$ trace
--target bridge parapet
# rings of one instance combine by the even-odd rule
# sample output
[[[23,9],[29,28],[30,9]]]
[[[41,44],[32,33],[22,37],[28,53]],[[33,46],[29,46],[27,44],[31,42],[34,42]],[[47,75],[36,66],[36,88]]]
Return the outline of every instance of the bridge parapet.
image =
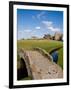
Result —
[[[53,61],[53,59],[51,55],[43,49],[42,49],[38,47],[37,47],[33,49],[38,51],[45,56],[51,61]]]

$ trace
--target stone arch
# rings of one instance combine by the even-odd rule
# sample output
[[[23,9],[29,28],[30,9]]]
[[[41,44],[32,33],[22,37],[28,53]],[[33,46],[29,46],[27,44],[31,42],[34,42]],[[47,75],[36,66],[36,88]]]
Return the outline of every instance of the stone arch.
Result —
[[[20,57],[20,59],[21,57],[24,62],[27,70],[27,72],[29,77],[33,78],[32,74],[32,70],[31,70],[29,57],[26,53],[25,50],[21,49],[18,51],[18,53]]]
[[[17,79],[20,80],[23,78],[28,77],[28,73],[27,69],[26,64],[23,58],[20,58],[20,63],[19,61],[20,67],[17,71]]]

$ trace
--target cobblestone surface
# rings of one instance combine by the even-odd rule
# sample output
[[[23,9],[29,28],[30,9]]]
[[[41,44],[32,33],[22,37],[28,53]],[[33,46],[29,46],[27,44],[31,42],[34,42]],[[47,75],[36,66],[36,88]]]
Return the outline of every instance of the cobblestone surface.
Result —
[[[31,72],[32,70],[33,79],[37,79],[35,80],[40,79],[52,79],[63,78],[63,72],[60,66],[56,64],[53,62],[52,62],[47,58],[41,54],[37,51],[33,51],[27,50],[29,51],[26,51],[27,56],[28,54],[30,64]]]

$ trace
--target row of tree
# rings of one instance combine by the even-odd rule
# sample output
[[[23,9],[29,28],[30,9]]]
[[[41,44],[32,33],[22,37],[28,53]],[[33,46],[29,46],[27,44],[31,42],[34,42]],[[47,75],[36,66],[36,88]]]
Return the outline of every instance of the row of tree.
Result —
[[[57,32],[53,35],[47,34],[43,34],[45,35],[41,38],[35,37],[37,36],[31,36],[33,37],[29,38],[29,40],[32,39],[36,39],[34,40],[39,39],[43,39],[52,40],[63,41],[63,34],[58,32]],[[24,40],[24,39],[25,38],[21,39]]]

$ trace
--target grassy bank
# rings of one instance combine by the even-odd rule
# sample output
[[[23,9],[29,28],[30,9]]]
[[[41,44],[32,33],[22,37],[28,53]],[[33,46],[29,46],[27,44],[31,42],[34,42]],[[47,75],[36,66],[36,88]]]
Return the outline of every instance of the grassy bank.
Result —
[[[48,52],[49,52],[53,49],[58,47],[63,46],[63,42],[59,41],[49,40],[18,40],[17,45],[18,48],[22,48],[26,49],[31,50],[36,47],[39,47],[47,51]],[[58,52],[59,53],[58,56],[59,54],[58,59],[58,63],[63,69],[63,48],[59,49]]]

